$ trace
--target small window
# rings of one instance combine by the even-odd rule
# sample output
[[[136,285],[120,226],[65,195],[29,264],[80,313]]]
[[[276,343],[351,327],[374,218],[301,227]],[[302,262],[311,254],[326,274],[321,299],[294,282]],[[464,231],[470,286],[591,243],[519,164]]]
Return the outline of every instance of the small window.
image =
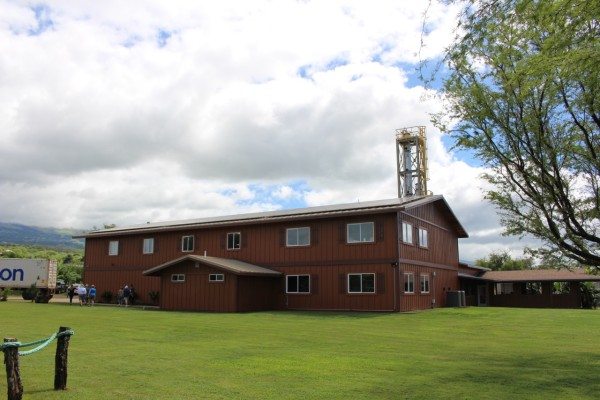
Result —
[[[404,243],[413,244],[413,240],[412,235],[413,228],[412,224],[403,221],[402,226],[402,230],[403,234],[402,235],[403,241]]]
[[[227,233],[227,250],[237,250],[241,248],[241,234],[242,233],[238,232]]]
[[[374,242],[374,222],[365,222],[363,223],[353,223],[347,224],[347,243],[355,243],[370,242]]]
[[[153,254],[154,252],[154,239],[152,238],[145,238],[143,241],[143,254]]]
[[[209,274],[209,282],[224,282],[224,274]]]
[[[119,241],[109,241],[108,254],[110,256],[114,256],[118,255],[119,245]]]
[[[414,293],[414,274],[412,273],[404,273],[404,292],[407,293]]]
[[[509,294],[513,294],[514,292],[513,283],[496,283],[495,288],[495,293],[496,295]]]
[[[286,275],[286,293],[310,293],[310,275]]]
[[[310,245],[310,227],[301,227],[299,228],[290,228],[286,229],[286,246],[290,247],[299,246],[306,246]]]
[[[186,282],[185,281],[185,274],[172,274],[171,277],[171,282],[178,283]]]
[[[429,275],[421,275],[420,278],[420,292],[423,293],[428,293],[430,292],[429,285]]]
[[[426,229],[420,228],[419,229],[419,246],[426,248],[428,247],[428,232]]]
[[[182,239],[182,252],[193,252],[194,250],[194,236],[189,235],[191,236],[183,236]]]
[[[375,293],[375,273],[360,273],[358,274],[348,274],[348,293]]]

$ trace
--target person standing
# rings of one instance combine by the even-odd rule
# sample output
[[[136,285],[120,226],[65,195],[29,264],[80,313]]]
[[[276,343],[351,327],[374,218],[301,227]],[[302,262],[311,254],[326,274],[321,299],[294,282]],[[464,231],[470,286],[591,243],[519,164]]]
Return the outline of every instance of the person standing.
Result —
[[[75,294],[75,289],[72,283],[68,288],[67,290],[67,294],[69,299],[69,304],[73,305],[72,304],[73,298]]]
[[[118,289],[117,298],[118,306],[119,306],[123,305],[124,301],[124,292],[123,288]]]
[[[130,284],[130,296],[129,301],[132,306],[135,302],[136,294],[133,284]]]
[[[93,307],[95,299],[96,295],[96,290],[95,285],[91,285],[91,288],[89,289],[88,296],[88,305]]]
[[[87,290],[85,286],[84,285],[80,285],[77,289],[77,293],[79,298],[80,306],[82,306],[85,304],[86,300]]]
[[[125,285],[123,289],[123,296],[125,304],[125,307],[128,307],[129,303],[129,300],[131,295],[131,291],[128,285]]]

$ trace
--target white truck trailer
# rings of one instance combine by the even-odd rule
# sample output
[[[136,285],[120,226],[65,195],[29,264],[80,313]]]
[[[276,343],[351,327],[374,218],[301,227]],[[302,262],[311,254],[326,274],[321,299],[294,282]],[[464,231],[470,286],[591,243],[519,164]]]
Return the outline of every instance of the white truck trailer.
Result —
[[[23,289],[28,289],[34,284],[36,288],[41,289],[49,293],[53,293],[56,287],[57,275],[57,263],[55,260],[35,259],[0,258],[0,288]]]

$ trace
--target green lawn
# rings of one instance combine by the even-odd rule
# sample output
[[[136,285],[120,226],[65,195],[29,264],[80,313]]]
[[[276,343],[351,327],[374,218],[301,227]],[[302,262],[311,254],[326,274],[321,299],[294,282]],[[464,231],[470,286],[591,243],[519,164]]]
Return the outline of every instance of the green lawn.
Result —
[[[36,354],[21,358],[21,373],[26,399],[238,399],[366,399],[443,398],[502,399],[598,398],[600,391],[600,311],[481,308],[445,309],[406,314],[271,312],[241,314],[176,313],[107,307],[84,308],[65,304],[34,304],[15,301],[0,303],[0,334],[28,341],[49,335],[63,324],[77,331],[70,344],[68,393],[52,391],[55,344]],[[6,376],[3,367],[0,376],[0,399],[6,394]]]

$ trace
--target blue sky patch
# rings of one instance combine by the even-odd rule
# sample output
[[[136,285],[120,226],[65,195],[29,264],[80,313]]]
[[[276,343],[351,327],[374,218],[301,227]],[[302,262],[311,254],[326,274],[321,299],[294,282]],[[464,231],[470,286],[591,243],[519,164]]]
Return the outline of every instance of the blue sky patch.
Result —
[[[307,206],[306,202],[304,198],[304,194],[312,190],[305,180],[299,180],[278,184],[267,185],[255,183],[248,185],[248,189],[254,194],[253,198],[245,200],[240,200],[235,203],[241,206],[250,206],[256,204],[277,204],[282,209],[286,209],[303,208]],[[280,194],[282,187],[289,187],[292,191],[291,195],[283,198]],[[235,191],[229,190],[220,192],[228,196],[234,195]]]
[[[162,48],[163,47],[167,44],[172,35],[172,32],[166,30],[160,29],[159,28],[156,38],[158,46]]]
[[[47,30],[53,28],[54,24],[50,16],[51,12],[50,7],[44,4],[40,4],[30,8],[35,14],[35,18],[37,23],[37,27],[28,30],[28,34],[32,36],[36,36],[40,35]]]

